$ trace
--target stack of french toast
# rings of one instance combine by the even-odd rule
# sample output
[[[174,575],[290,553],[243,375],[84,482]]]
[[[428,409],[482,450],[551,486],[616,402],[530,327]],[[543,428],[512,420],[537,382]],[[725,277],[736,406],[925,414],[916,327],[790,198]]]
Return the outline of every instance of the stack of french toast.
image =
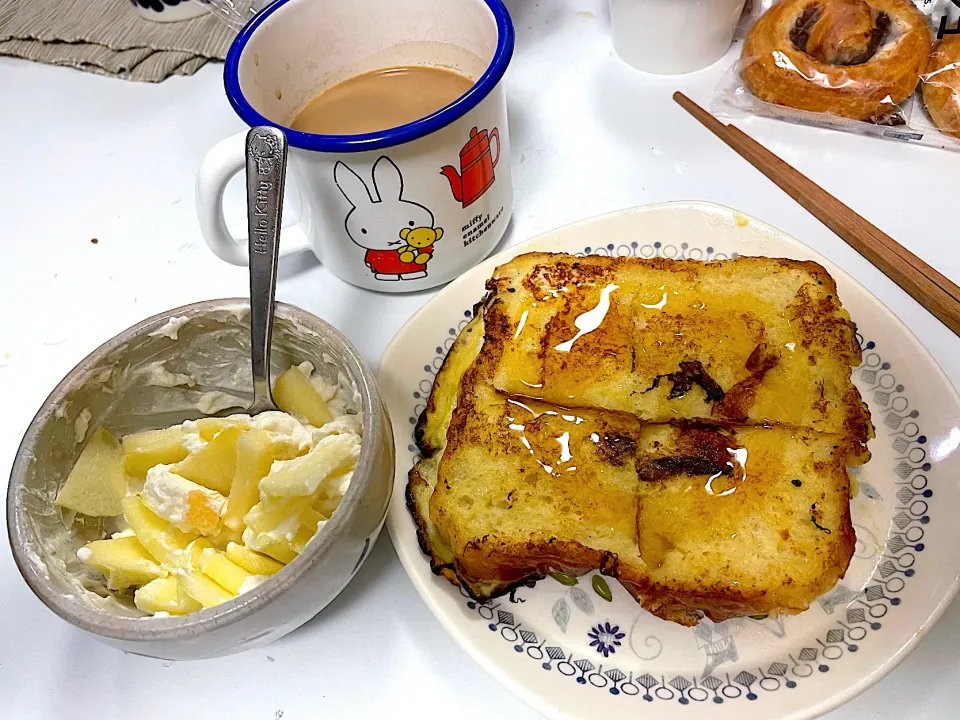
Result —
[[[527,253],[497,268],[471,321],[458,336],[438,374],[415,434],[422,458],[410,472],[406,500],[432,568],[481,602],[556,573],[578,576],[595,570],[618,581],[644,608],[663,619],[691,626],[705,616],[717,622],[734,617],[801,612],[845,575],[854,549],[848,467],[866,463],[873,430],[867,409],[849,376],[861,358],[855,327],[841,305],[833,278],[817,263],[758,257],[709,262]]]

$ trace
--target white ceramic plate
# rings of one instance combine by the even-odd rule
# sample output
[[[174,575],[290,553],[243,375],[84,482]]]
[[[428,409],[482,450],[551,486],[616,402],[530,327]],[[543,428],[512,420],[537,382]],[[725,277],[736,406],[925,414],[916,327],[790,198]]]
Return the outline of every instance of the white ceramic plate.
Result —
[[[439,293],[406,324],[388,347],[381,362],[380,386],[393,420],[397,451],[396,485],[387,523],[400,559],[418,591],[445,628],[482,667],[547,716],[571,718],[676,718],[687,712],[698,718],[774,719],[815,717],[851,698],[892,670],[930,629],[955,594],[960,574],[960,525],[952,515],[960,503],[957,448],[960,443],[960,398],[939,367],[913,334],[871,294],[840,269],[795,240],[769,226],[726,208],[704,203],[686,202],[643,207],[591,219],[550,232],[482,263]],[[411,433],[436,373],[456,334],[464,327],[495,266],[520,253],[534,250],[705,259],[719,259],[744,254],[815,260],[825,266],[837,281],[841,300],[858,325],[865,358],[853,377],[872,413],[878,436],[870,445],[874,459],[858,473],[859,493],[851,504],[858,540],[855,557],[842,582],[802,615],[762,620],[743,619],[685,628],[657,619],[643,610],[612,580],[612,603],[594,593],[589,575],[570,588],[550,578],[480,606],[444,580],[433,575],[417,544],[414,525],[403,502],[407,473],[417,457]]]

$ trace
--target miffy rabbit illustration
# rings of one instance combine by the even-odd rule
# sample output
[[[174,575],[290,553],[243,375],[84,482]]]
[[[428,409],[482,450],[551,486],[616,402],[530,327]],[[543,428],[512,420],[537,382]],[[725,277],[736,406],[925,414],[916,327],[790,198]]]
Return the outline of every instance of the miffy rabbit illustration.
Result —
[[[411,244],[403,240],[413,228],[434,228],[434,217],[431,211],[422,205],[403,198],[403,179],[400,170],[392,160],[382,155],[373,165],[373,193],[369,190],[363,179],[341,160],[334,166],[334,179],[339,189],[352,206],[344,221],[346,232],[353,242],[366,250],[364,261],[378,280],[390,281],[419,279],[427,276],[426,264],[432,255],[433,248],[415,255],[410,252],[400,253]],[[439,239],[443,229],[436,228],[435,238]]]

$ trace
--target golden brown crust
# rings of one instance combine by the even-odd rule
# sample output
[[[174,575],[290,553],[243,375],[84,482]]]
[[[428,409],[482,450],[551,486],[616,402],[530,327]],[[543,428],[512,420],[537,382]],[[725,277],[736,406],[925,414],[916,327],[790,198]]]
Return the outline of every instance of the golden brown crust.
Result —
[[[850,378],[850,369],[862,360],[855,327],[839,301],[834,280],[817,262],[749,257],[706,263],[690,260],[616,258],[528,252],[499,267],[489,281],[483,353],[498,357],[494,385],[502,392],[529,396],[569,407],[592,407],[633,413],[646,423],[682,420],[814,428],[864,443],[873,435],[869,417]],[[603,304],[609,302],[597,327],[579,333],[581,320]]]
[[[479,315],[476,311],[474,317],[457,337],[443,361],[434,382],[425,407],[417,420],[414,432],[415,441],[423,456],[429,456],[441,451],[445,444],[446,426],[456,398],[456,389],[459,378],[471,363],[479,350],[483,334],[483,325]],[[450,385],[450,391],[436,392],[446,385]],[[452,376],[448,384],[446,376]]]
[[[445,561],[439,556],[442,551],[438,546],[427,516],[423,511],[423,498],[432,495],[433,489],[421,473],[421,466],[418,462],[408,473],[408,482],[405,492],[405,503],[415,523],[418,542],[422,552],[430,557],[431,568],[435,574],[441,574],[444,569],[452,568],[452,561]]]
[[[960,138],[960,36],[948,36],[936,43],[924,70],[922,96],[926,108],[937,127],[946,134]]]
[[[753,26],[747,36],[741,56],[743,79],[750,91],[763,101],[807,111],[822,112],[859,120],[868,120],[888,115],[915,90],[931,47],[931,34],[927,18],[908,0],[783,0],[770,8]],[[864,18],[867,11],[871,17],[873,29],[888,23],[891,29],[878,48],[870,48],[870,38],[864,36]],[[865,61],[847,65],[833,63],[862,60],[870,49],[875,50]]]
[[[438,371],[425,408],[418,419],[415,429],[415,441],[424,458],[409,471],[405,495],[406,504],[415,524],[418,542],[421,549],[430,559],[431,570],[464,590],[475,599],[482,600],[509,592],[515,586],[495,580],[470,583],[458,577],[455,570],[453,553],[443,541],[429,516],[429,504],[436,482],[437,465],[446,445],[446,434],[461,377],[479,351],[482,337],[482,320],[478,314],[458,336]]]

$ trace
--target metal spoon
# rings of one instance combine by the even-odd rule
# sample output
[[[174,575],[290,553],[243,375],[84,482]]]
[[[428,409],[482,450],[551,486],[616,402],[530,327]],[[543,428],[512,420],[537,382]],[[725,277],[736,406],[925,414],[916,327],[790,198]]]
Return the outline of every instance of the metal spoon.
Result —
[[[263,126],[251,129],[246,136],[246,166],[249,254],[251,346],[251,361],[254,397],[249,406],[233,405],[206,415],[197,408],[178,410],[153,414],[151,424],[155,427],[167,427],[203,417],[225,417],[240,413],[254,415],[267,411],[279,409],[271,396],[270,359],[279,244],[287,153],[287,142],[283,132],[275,128]],[[247,394],[232,388],[209,387],[210,391],[227,391],[230,397]],[[139,425],[130,427],[131,431],[142,429]]]
[[[279,244],[287,153],[287,143],[284,133],[276,128],[262,126],[250,129],[246,138],[246,164],[251,322],[251,357],[254,397],[246,412],[251,415],[278,409],[272,397],[270,375],[270,359]],[[228,408],[216,414],[222,417],[236,412],[237,408]]]

